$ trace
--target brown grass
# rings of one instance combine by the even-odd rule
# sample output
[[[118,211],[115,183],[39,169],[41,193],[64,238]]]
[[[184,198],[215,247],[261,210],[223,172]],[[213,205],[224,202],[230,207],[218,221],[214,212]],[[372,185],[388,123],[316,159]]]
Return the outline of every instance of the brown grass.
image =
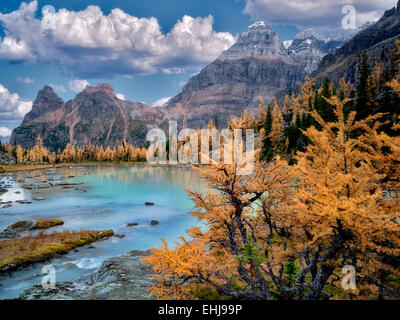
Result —
[[[55,232],[48,234],[41,232],[37,235],[33,236],[29,236],[8,240],[0,241],[0,273],[13,270],[20,266],[30,264],[39,261],[45,260],[57,254],[64,254],[77,247],[94,242],[103,238],[108,238],[115,233],[111,230],[102,230],[100,231],[80,231],[72,232],[68,231],[62,232]]]
[[[38,218],[33,219],[37,222],[37,226],[36,229],[47,229],[54,226],[62,225],[65,223],[61,220],[57,219],[50,219]],[[23,220],[17,222],[12,225],[11,226],[12,229],[14,229],[22,227],[29,221],[27,220]]]
[[[78,166],[90,164],[101,165],[101,164],[112,165],[116,164],[117,165],[125,165],[142,164],[146,164],[146,162],[140,162],[134,161],[130,162],[126,161],[117,162],[111,161],[83,161],[81,162],[72,162],[53,164],[23,164],[3,165],[0,167],[3,171],[0,170],[0,173],[7,172],[30,171],[51,168],[59,168],[68,166]]]
[[[3,172],[7,172],[26,171],[30,171],[40,169],[52,168],[65,166],[65,164],[54,164],[56,165],[50,164],[14,164],[12,165],[2,165]]]
[[[21,220],[23,221],[19,221],[11,225],[11,228],[14,229],[22,227],[29,221],[26,220]]]
[[[37,222],[37,229],[46,229],[55,226],[63,225],[65,223],[61,220],[57,219],[48,219],[37,218],[33,219]]]

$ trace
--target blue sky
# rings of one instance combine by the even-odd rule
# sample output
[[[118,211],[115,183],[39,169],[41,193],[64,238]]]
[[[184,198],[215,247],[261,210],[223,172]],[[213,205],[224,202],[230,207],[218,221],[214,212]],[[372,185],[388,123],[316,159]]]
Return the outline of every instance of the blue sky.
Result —
[[[224,50],[233,44],[237,36],[256,20],[267,20],[279,34],[282,41],[292,39],[302,29],[308,27],[335,29],[339,24],[342,1],[323,0],[315,7],[308,8],[310,1],[300,0],[305,5],[294,7],[293,1],[285,0],[148,0],[106,0],[59,0],[55,1],[29,0],[23,5],[18,1],[2,0],[0,7],[0,136],[4,135],[19,124],[39,90],[45,85],[51,85],[64,100],[72,99],[88,82],[91,86],[101,82],[110,82],[114,87],[116,93],[121,94],[128,100],[144,102],[152,106],[157,100],[175,95],[192,75],[217,57]],[[384,0],[379,3],[369,0],[352,0],[359,10],[360,21],[376,19],[386,9],[391,7],[395,0]],[[56,24],[52,30],[44,30],[41,21],[43,17],[41,10],[46,4],[55,7]]]

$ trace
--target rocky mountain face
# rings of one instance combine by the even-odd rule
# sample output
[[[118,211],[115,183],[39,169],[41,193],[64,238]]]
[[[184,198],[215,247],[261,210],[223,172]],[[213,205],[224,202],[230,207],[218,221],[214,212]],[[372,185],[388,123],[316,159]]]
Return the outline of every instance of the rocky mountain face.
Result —
[[[172,98],[164,109],[167,117],[178,120],[181,125],[190,128],[204,127],[210,119],[217,118],[220,125],[226,125],[231,116],[239,116],[246,107],[251,111],[255,111],[258,107],[259,99],[263,98],[268,103],[277,92],[292,86],[296,83],[303,80],[305,72],[303,67],[296,65],[276,33],[269,25],[263,22],[259,22],[252,25],[243,33],[239,37],[238,41],[229,49],[222,53],[220,57],[200,71],[197,75],[192,76],[179,94]]]
[[[260,97],[269,102],[274,95],[279,98],[286,89],[294,87],[318,67],[324,56],[337,50],[359,30],[349,33],[324,36],[319,34],[312,29],[305,30],[297,35],[294,40],[282,42],[275,31],[266,22],[256,22],[240,35],[237,42],[229,49],[223,52],[219,58],[191,78],[179,94],[170,100],[165,110],[167,117],[179,120],[182,126],[198,128],[206,125],[210,119],[218,119],[219,124],[225,125],[231,117],[240,115],[246,107],[251,113],[257,110]]]
[[[82,146],[86,141],[94,145],[115,145],[117,141],[121,143],[124,139],[129,143],[137,145],[144,145],[146,134],[149,128],[155,125],[165,117],[158,108],[153,108],[144,104],[120,100],[115,95],[112,86],[108,84],[101,84],[95,87],[88,86],[72,100],[65,102],[55,93],[51,87],[47,86],[40,90],[30,112],[26,114],[21,125],[13,131],[10,141],[13,145],[17,144],[27,148],[34,146],[37,136],[41,137],[45,146],[52,151],[63,150],[68,143]]]
[[[386,67],[391,67],[391,58],[392,52],[395,46],[395,40],[400,38],[400,0],[396,7],[386,11],[380,20],[361,31],[333,54],[329,54],[325,56],[317,69],[311,75],[321,81],[325,76],[335,83],[339,82],[340,78],[344,77],[348,81],[355,83],[358,78],[358,67],[364,52],[367,55],[369,64],[373,66],[382,61]]]
[[[287,49],[295,64],[301,66],[308,75],[317,68],[324,56],[330,53],[334,53],[339,48],[350,38],[350,34],[341,34],[326,36],[321,35],[311,28],[312,29],[307,29],[297,34],[294,40],[284,42],[285,48]]]

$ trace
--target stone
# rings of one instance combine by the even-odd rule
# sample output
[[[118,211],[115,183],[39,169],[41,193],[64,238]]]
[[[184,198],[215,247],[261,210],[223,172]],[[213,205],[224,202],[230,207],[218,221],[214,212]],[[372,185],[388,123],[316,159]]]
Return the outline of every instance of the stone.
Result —
[[[1,151],[0,152],[0,164],[15,164],[16,162],[15,158],[9,154],[5,152]]]
[[[128,223],[127,225],[128,227],[132,226],[136,226],[139,224],[135,222],[133,223]]]
[[[20,221],[8,227],[0,233],[0,238],[15,238],[19,233],[27,231],[34,230],[37,228],[37,222],[34,220],[23,220],[25,221]]]

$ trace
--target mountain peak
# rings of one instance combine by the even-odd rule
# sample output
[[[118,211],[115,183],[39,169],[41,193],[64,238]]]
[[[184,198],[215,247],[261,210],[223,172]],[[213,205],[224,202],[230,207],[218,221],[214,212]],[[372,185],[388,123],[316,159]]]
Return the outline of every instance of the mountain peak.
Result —
[[[42,88],[42,89],[38,91],[36,98],[33,102],[31,110],[25,115],[22,124],[32,121],[34,119],[38,119],[50,112],[54,117],[56,111],[60,109],[64,102],[63,99],[58,96],[51,86],[47,85]],[[33,143],[28,145],[31,147],[34,145],[34,141],[30,141]]]
[[[55,95],[55,92],[53,88],[49,85],[45,85],[38,93],[54,93]]]
[[[264,21],[259,21],[254,23],[247,28],[247,31],[251,31],[257,29],[267,29],[272,30],[271,26],[267,23]]]
[[[102,92],[111,97],[114,97],[114,88],[108,83],[100,83],[93,87],[88,85],[86,87],[82,92],[83,93],[90,94],[98,92]]]
[[[42,89],[38,91],[35,101],[40,101],[44,99],[46,100],[50,100],[61,101],[62,103],[62,100],[57,94],[51,86],[47,85],[45,85]]]
[[[295,39],[300,40],[304,40],[312,38],[319,39],[322,37],[321,35],[316,32],[313,28],[308,28],[300,32],[296,35]]]
[[[223,52],[220,58],[226,59],[233,58],[239,58],[247,56],[259,56],[269,57],[273,56],[278,57],[288,57],[276,31],[272,29],[270,25],[262,20],[249,26],[246,31],[241,34],[240,35],[236,43],[229,49]]]

